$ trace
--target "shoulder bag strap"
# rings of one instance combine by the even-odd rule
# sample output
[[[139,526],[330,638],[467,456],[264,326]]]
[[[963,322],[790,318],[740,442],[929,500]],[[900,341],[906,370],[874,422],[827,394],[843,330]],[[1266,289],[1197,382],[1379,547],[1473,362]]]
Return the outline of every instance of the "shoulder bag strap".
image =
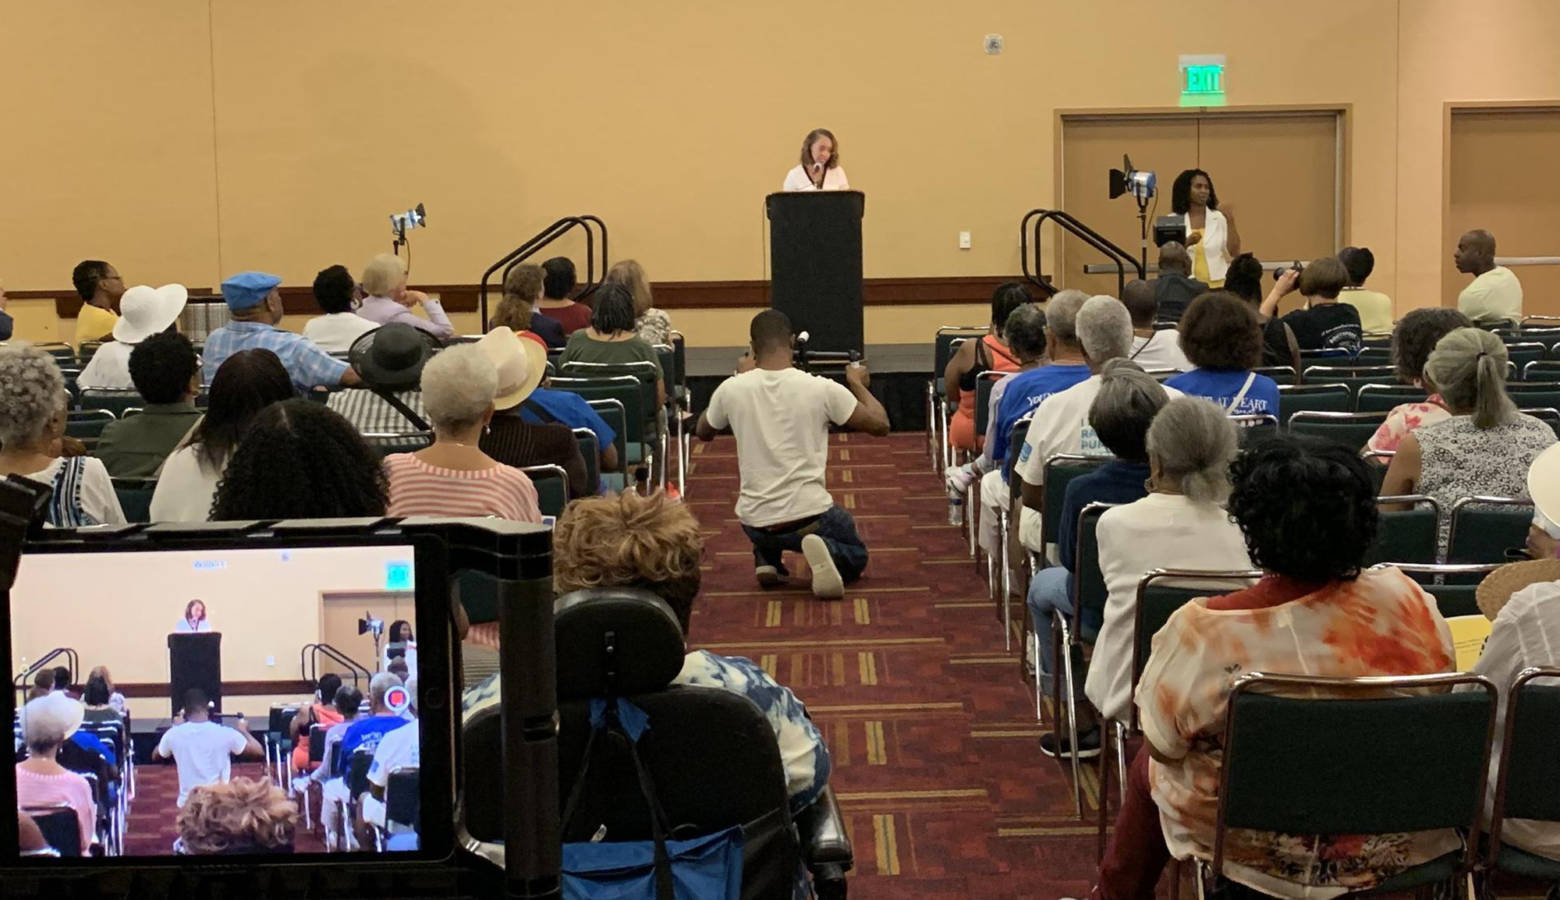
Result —
[[[1226,414],[1237,414],[1240,403],[1244,399],[1253,383],[1256,376],[1256,372],[1249,372],[1247,378],[1239,392],[1235,395],[1231,402],[1226,408]]]
[[[373,386],[372,391],[400,413],[417,428],[421,431],[431,431],[429,424],[392,392]]]

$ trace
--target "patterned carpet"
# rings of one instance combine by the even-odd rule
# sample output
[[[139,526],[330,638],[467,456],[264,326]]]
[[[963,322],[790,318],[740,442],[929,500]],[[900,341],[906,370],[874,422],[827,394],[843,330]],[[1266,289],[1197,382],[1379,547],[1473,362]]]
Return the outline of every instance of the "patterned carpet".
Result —
[[[849,884],[852,897],[1053,897],[1086,895],[1095,867],[1094,778],[1085,774],[1087,822],[1072,817],[1070,782],[1059,764],[1039,754],[1032,696],[1019,674],[1016,652],[1004,651],[1001,624],[959,530],[947,524],[946,496],[929,466],[922,436],[902,433],[886,439],[840,433],[832,442],[827,483],[837,502],[852,513],[872,556],[865,575],[840,602],[817,601],[806,591],[806,561],[786,559],[795,576],[794,588],[764,592],[754,583],[751,551],[732,510],[738,484],[734,441],[728,438],[695,447],[686,501],[702,522],[708,540],[704,589],[692,618],[690,645],[753,659],[804,699],[830,745],[835,765],[833,778],[855,847],[856,867]]]
[[[173,764],[143,764],[136,767],[136,796],[131,805],[125,832],[125,856],[170,856],[174,839],[179,835],[176,827],[178,786],[177,772]],[[302,853],[323,851],[322,838],[304,828],[304,822],[300,816],[295,839],[295,851]],[[232,772],[233,777],[265,778],[263,763],[233,763]],[[316,790],[312,811],[315,830],[318,830],[318,794]]]

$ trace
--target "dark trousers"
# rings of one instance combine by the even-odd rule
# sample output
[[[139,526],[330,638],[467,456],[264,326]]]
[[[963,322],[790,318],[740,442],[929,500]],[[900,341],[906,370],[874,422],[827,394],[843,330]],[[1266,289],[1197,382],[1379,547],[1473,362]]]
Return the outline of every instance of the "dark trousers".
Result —
[[[787,572],[782,564],[782,551],[801,552],[802,537],[815,534],[822,538],[843,581],[848,584],[859,578],[868,562],[868,552],[857,531],[853,518],[841,506],[835,505],[817,517],[803,522],[790,530],[772,531],[743,525],[743,530],[753,544],[756,564],[773,566],[783,574]]]
[[[1100,867],[1099,876],[1092,897],[1098,900],[1153,900],[1158,879],[1170,857],[1162,830],[1158,808],[1152,797],[1148,776],[1149,754],[1146,742],[1129,765],[1125,797]]]

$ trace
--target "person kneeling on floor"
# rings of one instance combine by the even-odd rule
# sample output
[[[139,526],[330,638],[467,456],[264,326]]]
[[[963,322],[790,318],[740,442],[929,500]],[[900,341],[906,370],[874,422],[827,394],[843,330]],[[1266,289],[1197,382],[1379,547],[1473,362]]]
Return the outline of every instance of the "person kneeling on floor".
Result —
[[[869,556],[849,513],[835,503],[824,485],[830,423],[879,436],[888,435],[890,424],[884,407],[868,390],[869,376],[864,366],[854,362],[845,371],[846,386],[793,368],[794,336],[789,318],[775,309],[755,315],[750,327],[751,351],[739,361],[737,374],[718,385],[695,430],[701,440],[709,441],[728,427],[736,436],[741,488],[735,511],[754,547],[757,581],[764,587],[780,585],[789,574],[782,561],[783,551],[802,552],[811,568],[813,594],[826,600],[842,598],[844,586],[860,577]]]

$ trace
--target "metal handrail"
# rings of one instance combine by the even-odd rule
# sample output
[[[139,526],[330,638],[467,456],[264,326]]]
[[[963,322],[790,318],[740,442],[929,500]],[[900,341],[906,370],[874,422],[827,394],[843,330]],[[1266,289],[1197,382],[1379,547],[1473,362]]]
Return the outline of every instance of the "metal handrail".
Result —
[[[584,214],[560,218],[485,269],[479,284],[479,308],[483,332],[487,330],[489,285],[492,274],[501,271],[500,283],[513,267],[520,264],[575,227],[585,230],[586,250],[586,272],[583,289],[578,296],[590,296],[604,281],[608,264],[608,242],[606,225],[597,215]],[[600,228],[601,262],[601,278],[596,279],[596,228]]]
[[[24,695],[29,688],[28,680],[34,674],[56,658],[62,655],[67,658],[71,675],[71,682],[76,683],[80,665],[78,651],[68,647],[58,647],[51,650],[41,658],[33,662],[14,678],[13,686],[19,695]]]
[[[1123,292],[1126,279],[1123,264],[1130,265],[1136,272],[1139,279],[1145,278],[1146,270],[1143,262],[1064,210],[1036,208],[1026,213],[1020,224],[1020,255],[1022,271],[1026,280],[1040,288],[1049,296],[1055,294],[1058,289],[1041,280],[1041,256],[1040,227],[1047,219],[1054,220],[1066,231],[1100,252],[1117,264],[1118,296]],[[1029,230],[1032,226],[1034,238],[1034,272],[1029,268]]]
[[[311,683],[317,683],[318,657],[322,653],[339,664],[347,668],[353,679],[355,688],[359,685],[359,672],[363,681],[370,681],[373,675],[371,671],[348,656],[342,651],[327,643],[307,643],[300,649],[300,674]]]

